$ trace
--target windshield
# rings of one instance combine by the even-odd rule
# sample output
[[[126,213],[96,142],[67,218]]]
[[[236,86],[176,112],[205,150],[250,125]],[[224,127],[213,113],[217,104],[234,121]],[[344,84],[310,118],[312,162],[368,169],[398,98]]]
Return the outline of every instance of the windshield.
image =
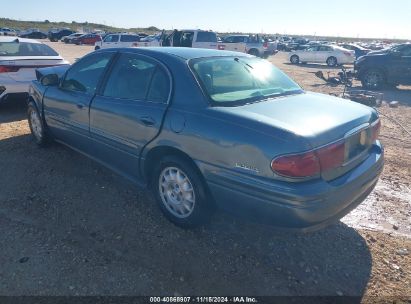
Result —
[[[0,42],[0,56],[58,56],[58,53],[48,46],[44,44],[38,43],[31,43],[12,41],[14,42]]]
[[[190,65],[200,83],[210,98],[215,104],[227,106],[255,102],[272,97],[276,97],[285,95],[302,93],[303,91],[296,83],[266,60],[256,58],[240,57],[214,57],[191,60]]]

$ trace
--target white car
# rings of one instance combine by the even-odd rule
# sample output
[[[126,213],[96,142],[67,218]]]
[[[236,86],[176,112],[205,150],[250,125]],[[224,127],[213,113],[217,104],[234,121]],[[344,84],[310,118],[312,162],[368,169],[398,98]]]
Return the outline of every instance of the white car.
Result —
[[[329,66],[334,66],[342,64],[350,64],[354,63],[355,59],[355,52],[350,50],[345,49],[338,46],[330,45],[321,45],[317,46],[313,46],[303,50],[293,51],[289,54],[289,59],[292,64],[304,63],[308,62],[317,63],[325,63]]]
[[[14,94],[24,94],[28,93],[30,82],[36,79],[36,73],[35,71],[37,68],[69,64],[69,62],[64,60],[58,53],[48,46],[35,40],[29,39],[6,36],[0,36],[0,103],[5,100],[10,96]]]
[[[95,44],[95,50],[107,48],[128,47],[132,47],[137,45],[135,45],[139,40],[140,42],[140,36],[139,36],[135,34],[121,33],[117,33],[115,34],[110,34],[104,37],[105,38],[101,41],[97,41]]]

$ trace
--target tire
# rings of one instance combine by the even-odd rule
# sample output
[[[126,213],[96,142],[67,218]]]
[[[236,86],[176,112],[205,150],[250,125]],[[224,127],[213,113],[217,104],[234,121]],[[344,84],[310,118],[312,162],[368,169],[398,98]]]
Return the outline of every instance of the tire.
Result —
[[[371,69],[369,70],[368,70],[362,75],[361,80],[362,86],[367,89],[373,89],[377,90],[382,88],[384,86],[385,82],[385,77],[384,73],[380,70],[376,69]]]
[[[251,55],[258,57],[260,56],[260,54],[258,50],[256,49],[252,49],[250,50],[249,50],[248,54]]]
[[[329,57],[326,61],[327,65],[331,67],[333,67],[337,65],[338,63],[337,58],[333,56]]]
[[[95,46],[95,50],[99,50],[101,48],[99,46]]]
[[[298,55],[292,55],[290,58],[290,62],[293,64],[298,64],[300,62],[299,57]]]
[[[44,121],[41,117],[36,106],[33,102],[29,102],[28,107],[28,121],[31,132],[32,135],[37,145],[44,147],[45,146],[49,143],[50,139],[49,135],[48,135]]]
[[[158,164],[154,170],[151,182],[151,186],[160,209],[167,219],[176,225],[183,228],[193,228],[206,223],[209,219],[213,211],[212,204],[208,199],[207,191],[201,175],[197,171],[190,162],[182,158],[174,156],[165,156]]]

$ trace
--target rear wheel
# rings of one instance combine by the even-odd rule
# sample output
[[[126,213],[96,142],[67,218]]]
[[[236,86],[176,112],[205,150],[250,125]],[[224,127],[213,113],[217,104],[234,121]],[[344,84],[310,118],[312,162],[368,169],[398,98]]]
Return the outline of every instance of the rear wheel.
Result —
[[[332,67],[336,66],[338,62],[337,63],[337,58],[332,56],[330,57],[326,60],[327,65]]]
[[[362,77],[361,82],[363,87],[367,89],[381,89],[383,86],[385,82],[385,76],[383,72],[379,70],[375,69],[371,69],[367,71],[366,71]]]
[[[191,228],[205,223],[209,218],[212,212],[211,204],[208,202],[208,198],[206,188],[200,175],[190,163],[182,158],[174,156],[167,156],[161,160],[155,168],[151,183],[158,205],[165,216],[173,223],[184,228]]]
[[[44,146],[48,143],[50,138],[45,127],[45,126],[44,122],[39,113],[36,106],[32,101],[28,105],[28,121],[32,136],[34,137],[36,144],[40,146]]]
[[[99,50],[101,48],[99,46],[95,46],[95,50]]]
[[[290,58],[290,62],[293,64],[298,64],[299,62],[299,57],[296,55],[292,55]]]
[[[260,55],[258,50],[256,49],[252,49],[250,50],[249,50],[248,54],[258,57],[260,56],[258,55]]]

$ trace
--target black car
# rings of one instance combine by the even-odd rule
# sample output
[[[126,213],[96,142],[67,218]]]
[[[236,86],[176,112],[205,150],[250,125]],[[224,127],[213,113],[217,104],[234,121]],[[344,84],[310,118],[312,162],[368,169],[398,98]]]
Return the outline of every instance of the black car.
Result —
[[[62,37],[70,35],[74,33],[75,32],[69,29],[61,29],[63,30],[56,31],[52,31],[48,33],[48,37],[50,41],[55,42],[56,42],[62,38]]]
[[[385,85],[397,86],[398,84],[411,85],[411,44],[400,44],[389,49],[385,49],[380,51],[371,52],[366,55],[359,58],[355,61],[354,68],[358,78],[362,83],[363,87],[369,89],[380,89]]]
[[[357,59],[362,56],[366,55],[367,54],[372,50],[368,49],[367,49],[355,44],[341,44],[340,46],[348,50],[352,50],[355,51],[355,55]]]
[[[31,32],[22,33],[18,36],[22,38],[37,39],[43,39],[47,38],[47,35],[44,33],[40,31],[29,31]]]

